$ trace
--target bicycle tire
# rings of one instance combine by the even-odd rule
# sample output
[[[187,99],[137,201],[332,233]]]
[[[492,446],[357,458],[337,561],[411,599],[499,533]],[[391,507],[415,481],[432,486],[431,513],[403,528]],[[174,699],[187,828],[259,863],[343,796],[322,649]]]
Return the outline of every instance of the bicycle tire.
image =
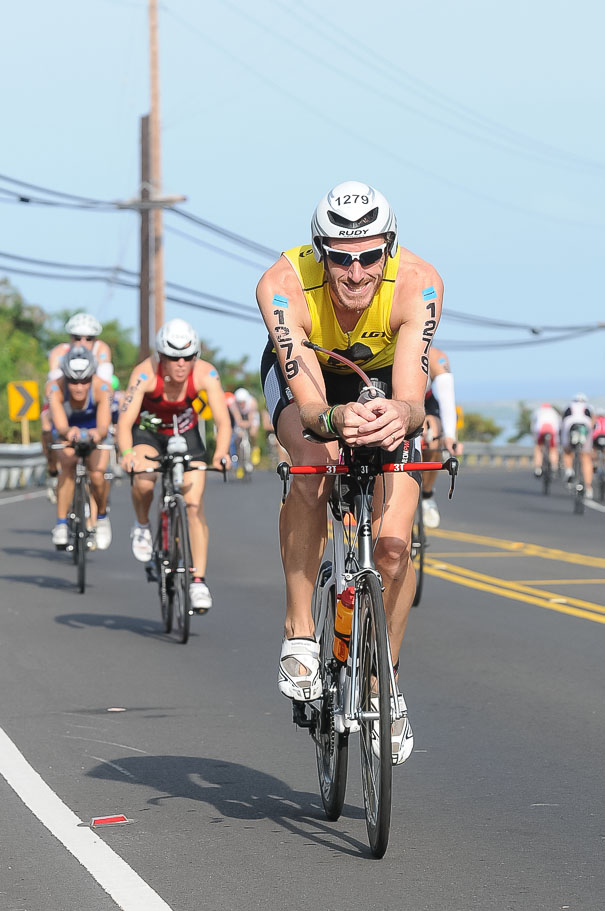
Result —
[[[160,510],[158,517],[158,526],[154,548],[154,559],[158,583],[158,589],[163,627],[163,631],[168,634],[172,631],[173,618],[173,614],[171,594],[172,574],[166,572],[167,568],[166,563],[168,556],[162,548],[162,511]]]
[[[599,500],[601,503],[605,502],[605,473],[602,468],[599,474],[599,479],[598,494]]]
[[[362,782],[367,831],[372,854],[378,858],[384,857],[388,844],[391,815],[392,761],[390,687],[387,628],[380,584],[373,572],[363,576],[357,587],[359,603],[359,692],[361,760]],[[377,720],[363,718],[363,714],[375,712],[377,706],[379,716]]]
[[[86,587],[86,567],[87,545],[86,504],[86,497],[83,483],[76,483],[74,498],[74,511],[76,518],[75,522],[76,530],[74,545],[74,551],[76,559],[77,571],[77,583],[78,591],[83,594]]]
[[[188,525],[185,502],[181,495],[174,495],[174,505],[171,509],[171,556],[170,563],[172,579],[172,594],[171,601],[172,605],[173,625],[178,639],[183,645],[188,641],[190,629],[190,616],[191,606],[189,590],[189,585],[191,581],[191,555]]]
[[[574,456],[573,466],[574,468],[574,514],[581,515],[584,513],[584,496],[585,488],[580,456],[577,450]]]
[[[424,569],[424,558],[426,546],[426,540],[421,499],[419,499],[413,526],[412,535],[412,551],[415,555],[414,566],[416,574],[416,588],[412,606],[415,607],[419,605],[422,596]]]
[[[549,495],[552,478],[552,470],[549,462],[545,462],[543,459],[542,472],[542,491],[544,495]]]
[[[338,695],[338,686],[341,667],[333,655],[335,608],[335,588],[332,584],[328,598],[328,607],[319,639],[320,645],[320,668],[323,690],[320,710],[317,714],[314,736],[320,793],[326,816],[330,821],[336,821],[340,817],[344,804],[347,780],[349,731],[340,733],[334,730],[334,705]],[[322,584],[322,580],[331,576],[331,563],[327,561],[320,567],[313,598],[314,610],[314,620],[318,619],[315,614],[319,603],[318,589]]]

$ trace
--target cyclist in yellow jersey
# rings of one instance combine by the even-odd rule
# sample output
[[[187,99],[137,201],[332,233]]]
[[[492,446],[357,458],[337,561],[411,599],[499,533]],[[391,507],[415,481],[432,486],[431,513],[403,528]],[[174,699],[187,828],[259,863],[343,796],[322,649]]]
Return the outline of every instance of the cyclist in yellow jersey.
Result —
[[[270,419],[293,464],[320,464],[338,459],[335,432],[350,446],[381,447],[391,462],[402,458],[403,447],[422,430],[430,345],[441,314],[443,286],[436,269],[397,243],[397,222],[385,196],[366,184],[351,180],[334,188],[320,201],[312,220],[312,243],[289,250],[261,277],[256,296],[271,338],[263,356],[261,372]],[[318,653],[310,607],[313,587],[326,540],[326,505],[331,481],[299,476],[293,478],[280,518],[280,534],[287,593],[287,611],[278,677],[281,694],[299,700],[318,698],[321,693],[318,669]],[[419,493],[418,480],[404,473],[384,476],[384,488],[378,484],[374,500],[376,534],[385,497],[386,506],[375,558],[385,586],[385,605],[391,650],[396,664],[415,588],[415,577],[410,558],[411,527]],[[359,379],[355,372],[303,346],[306,339],[345,355],[387,386],[388,398],[358,404]],[[393,734],[400,763],[411,753],[411,731],[406,719]],[[305,427],[327,441],[321,445],[307,441],[301,433]]]

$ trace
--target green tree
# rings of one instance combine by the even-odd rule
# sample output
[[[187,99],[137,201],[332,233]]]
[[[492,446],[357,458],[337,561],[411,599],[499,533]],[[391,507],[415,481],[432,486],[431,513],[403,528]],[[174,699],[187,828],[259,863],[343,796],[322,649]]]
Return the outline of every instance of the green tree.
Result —
[[[0,280],[0,337],[2,341],[0,348],[0,442],[19,442],[21,438],[20,424],[9,420],[7,386],[8,382],[22,380],[32,380],[37,381],[41,396],[47,371],[46,355],[39,342],[39,337],[44,325],[44,315],[40,308],[25,305],[19,294],[7,280]],[[33,440],[40,439],[40,421],[30,422],[30,433]]]
[[[503,428],[498,425],[494,420],[478,413],[469,412],[465,412],[464,419],[464,426],[460,433],[461,440],[466,441],[490,442],[501,433]]]
[[[507,442],[512,443],[516,443],[525,436],[531,434],[531,420],[532,410],[523,403],[525,402],[521,401],[517,404],[519,409],[516,422],[516,432],[507,439]]]

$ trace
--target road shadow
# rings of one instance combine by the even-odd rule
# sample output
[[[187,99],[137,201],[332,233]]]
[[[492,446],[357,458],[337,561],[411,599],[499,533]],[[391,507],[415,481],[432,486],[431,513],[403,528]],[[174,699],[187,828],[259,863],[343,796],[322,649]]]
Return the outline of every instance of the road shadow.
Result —
[[[37,528],[14,528],[10,529],[11,533],[16,535],[21,534],[36,535],[45,536],[49,537],[49,532],[47,529]]]
[[[60,560],[66,563],[74,563],[71,554],[66,552],[57,551],[50,541],[50,535],[48,535],[49,539],[49,544],[48,548],[26,547],[5,547],[0,549],[4,553],[10,557],[24,557],[29,559],[50,561],[56,563]]]
[[[98,614],[78,612],[60,615],[54,618],[55,622],[69,627],[73,629],[96,628],[102,628],[122,632],[131,632],[141,636],[155,638],[168,643],[180,644],[176,640],[164,633],[162,622],[145,618],[117,615]]]
[[[25,583],[37,586],[41,588],[67,591],[70,590],[77,593],[75,580],[72,580],[29,573],[26,575],[7,575],[9,574],[0,575],[0,580],[12,581],[21,584]]]
[[[367,845],[350,836],[340,822],[340,830],[327,822],[318,795],[303,791],[297,791],[276,777],[244,765],[227,761],[201,757],[165,755],[161,756],[130,756],[117,758],[97,766],[85,774],[98,779],[141,784],[158,792],[158,796],[147,800],[150,806],[159,806],[165,801],[178,798],[199,801],[215,808],[219,816],[211,821],[216,824],[228,819],[247,821],[270,820],[291,833],[316,844],[352,856],[371,856]],[[346,804],[341,818],[357,819],[363,818],[363,812],[358,808]]]

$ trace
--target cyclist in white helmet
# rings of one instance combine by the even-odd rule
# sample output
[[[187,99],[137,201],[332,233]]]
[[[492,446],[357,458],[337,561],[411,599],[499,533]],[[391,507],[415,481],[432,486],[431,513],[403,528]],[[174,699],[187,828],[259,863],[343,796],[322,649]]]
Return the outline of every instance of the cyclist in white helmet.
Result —
[[[93,354],[97,364],[96,373],[104,381],[111,382],[113,374],[112,354],[108,345],[99,338],[103,327],[96,317],[86,312],[80,312],[73,315],[67,322],[64,328],[70,339],[55,346],[49,353],[48,362],[49,367],[44,401],[41,413],[42,445],[47,461],[47,494],[50,501],[55,503],[58,471],[57,451],[50,448],[52,441],[52,427],[49,409],[48,396],[51,383],[62,378],[61,360],[73,345],[80,345],[90,350]],[[92,503],[91,508],[96,509],[96,504]]]
[[[193,327],[181,319],[172,319],[159,329],[156,339],[156,355],[148,358],[133,369],[124,398],[118,423],[118,444],[121,454],[121,464],[125,471],[149,468],[150,462],[144,457],[165,454],[173,428],[173,417],[177,418],[178,429],[187,441],[189,454],[200,456],[200,462],[206,461],[206,450],[199,433],[198,412],[202,406],[199,396],[204,391],[217,429],[215,453],[211,464],[221,468],[221,461],[228,458],[231,430],[231,424],[218,372],[211,364],[199,359],[199,338]],[[205,473],[192,471],[186,474],[183,492],[188,510],[191,548],[195,571],[190,584],[191,603],[196,612],[205,613],[213,604],[205,578],[208,546],[208,528],[203,509]],[[152,535],[148,519],[157,474],[135,476],[132,495],[136,518],[131,534],[133,554],[137,560],[147,563],[152,557]]]
[[[252,465],[258,465],[260,457],[260,451],[258,445],[258,435],[260,424],[260,413],[257,399],[244,387],[238,387],[234,393],[235,405],[238,410],[240,418],[238,426],[247,429],[251,448],[251,459]],[[237,427],[234,432],[237,437]],[[238,440],[236,438],[236,449]]]
[[[311,242],[286,251],[261,279],[256,293],[270,337],[260,370],[271,423],[293,464],[319,464],[337,460],[336,432],[351,446],[381,447],[390,462],[418,457],[417,435],[422,431],[431,342],[441,314],[443,284],[435,268],[398,244],[396,217],[385,197],[371,186],[353,180],[336,186],[319,202],[312,219]],[[326,539],[326,506],[330,481],[294,476],[279,520],[287,594],[285,634],[280,658],[278,684],[283,695],[301,701],[321,695],[317,644],[310,607],[313,587]],[[385,476],[386,511],[374,556],[385,587],[384,596],[393,661],[396,665],[415,588],[415,575],[410,556],[411,529],[419,493],[419,480],[403,473]],[[302,346],[307,339],[328,349],[337,350],[386,385],[388,398],[358,404],[359,377],[348,368]],[[396,762],[403,762],[412,752],[413,740],[407,715],[394,725],[392,733]],[[382,509],[382,485],[377,485],[374,502],[377,529]],[[305,427],[326,440],[324,445],[308,442],[301,433]]]
[[[587,428],[584,441],[581,447],[581,457],[585,488],[584,496],[588,499],[593,499],[593,490],[592,485],[594,469],[592,453],[593,449],[592,429],[594,418],[594,410],[588,402],[586,395],[578,392],[564,411],[561,424],[561,443],[562,447],[566,481],[570,484],[573,480],[573,454],[570,441],[570,430],[575,425]]]

